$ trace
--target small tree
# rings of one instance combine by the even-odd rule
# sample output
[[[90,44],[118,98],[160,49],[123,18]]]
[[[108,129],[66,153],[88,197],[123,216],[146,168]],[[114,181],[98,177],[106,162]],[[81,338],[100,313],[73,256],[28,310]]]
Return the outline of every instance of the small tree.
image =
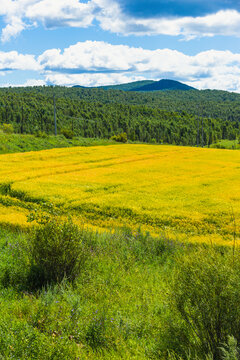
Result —
[[[66,220],[62,220],[55,216],[47,216],[38,219],[38,224],[35,228],[32,236],[30,240],[31,247],[32,275],[32,279],[36,284],[38,286],[58,282],[66,278],[73,281],[80,273],[86,258],[86,248],[83,239],[83,232],[74,224],[70,218]]]
[[[119,142],[126,143],[128,139],[127,140],[127,135],[124,131],[123,133],[121,133],[117,135],[112,136],[111,139],[112,140]]]

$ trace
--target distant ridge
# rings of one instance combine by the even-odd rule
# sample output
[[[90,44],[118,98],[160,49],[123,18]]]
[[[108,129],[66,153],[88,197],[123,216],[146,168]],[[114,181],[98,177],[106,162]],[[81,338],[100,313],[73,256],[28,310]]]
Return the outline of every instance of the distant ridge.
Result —
[[[152,80],[142,80],[144,81],[139,81],[127,83],[115,85],[110,85],[97,87],[106,90],[112,89],[114,90],[131,91],[135,91],[136,88],[141,88],[142,86],[146,86],[154,83],[154,81]]]
[[[176,90],[180,90],[184,91],[191,90],[196,90],[196,89],[192,87],[178,81],[167,79],[163,79],[158,81],[148,80],[138,81],[127,83],[114,85],[110,85],[94,87],[86,87],[78,85],[72,86],[75,88],[89,88],[93,89],[94,88],[106,90],[116,90],[129,91],[144,92],[157,91]]]
[[[181,90],[185,91],[190,90],[196,90],[196,89],[183,83],[176,81],[167,79],[163,79],[159,81],[155,81],[149,84],[144,85],[134,89],[131,90],[134,91],[155,91],[174,90]]]
[[[86,87],[79,85],[75,85],[71,87],[75,88],[86,88]]]

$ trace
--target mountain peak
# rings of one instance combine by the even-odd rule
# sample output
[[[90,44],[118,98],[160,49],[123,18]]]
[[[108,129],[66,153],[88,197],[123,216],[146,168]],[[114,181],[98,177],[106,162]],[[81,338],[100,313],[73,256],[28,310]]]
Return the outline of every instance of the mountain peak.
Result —
[[[196,90],[196,89],[192,87],[178,81],[167,79],[161,79],[163,80],[155,81],[152,83],[141,86],[131,90],[134,91],[155,91],[174,90],[181,90],[185,91],[190,90]]]

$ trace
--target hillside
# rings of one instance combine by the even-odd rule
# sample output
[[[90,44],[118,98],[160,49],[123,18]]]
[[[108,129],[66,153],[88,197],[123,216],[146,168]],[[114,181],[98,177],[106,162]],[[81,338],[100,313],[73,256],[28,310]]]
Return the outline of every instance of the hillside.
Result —
[[[114,85],[101,86],[97,87],[89,87],[89,89],[93,89],[98,88],[96,89],[111,90],[132,91],[142,91],[146,92],[151,91],[155,91],[176,90],[184,90],[182,91],[190,90],[194,90],[194,88],[178,81],[166,79],[162,79],[158,81],[150,80],[146,80],[127,83]],[[74,88],[87,88],[79,85],[75,85]]]
[[[192,87],[177,81],[165,79],[161,79],[163,80],[153,82],[148,84],[142,85],[143,86],[133,88],[132,91],[157,91],[176,90],[180,90],[184,91],[191,90],[196,90]]]
[[[142,80],[144,81],[139,81],[127,83],[125,84],[111,85],[98,87],[99,89],[110,90],[114,90],[131,91],[135,91],[135,89],[136,89],[143,86],[149,85],[154,83],[154,81],[152,80]]]
[[[58,133],[65,129],[71,130],[75,136],[107,139],[116,134],[125,132],[131,141],[149,142],[189,145],[194,146],[201,142],[202,132],[204,146],[208,146],[221,139],[234,140],[240,136],[239,122],[240,104],[240,95],[221,91],[212,91],[208,90],[200,91],[191,90],[187,91],[174,91],[136,92],[113,90],[54,87],[29,87],[27,88],[6,88],[0,89],[0,123],[11,123],[16,133],[31,134],[41,131],[47,134],[54,134],[53,107],[53,96],[55,92],[57,119],[57,125]],[[203,127],[203,131],[198,131],[198,127]]]

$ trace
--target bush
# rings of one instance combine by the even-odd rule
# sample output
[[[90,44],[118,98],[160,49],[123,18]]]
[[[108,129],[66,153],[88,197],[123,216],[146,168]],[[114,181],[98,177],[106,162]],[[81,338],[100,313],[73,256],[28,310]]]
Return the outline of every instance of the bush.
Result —
[[[41,138],[47,138],[48,134],[47,136],[46,132],[39,130],[37,130],[35,134],[36,137]]]
[[[185,256],[178,262],[171,293],[171,303],[173,312],[178,314],[178,323],[182,322],[182,328],[187,330],[187,336],[182,344],[186,351],[190,349],[192,354],[198,354],[202,360],[210,353],[213,355],[213,359],[221,359],[221,347],[223,343],[227,343],[229,334],[235,337],[237,344],[240,340],[240,259],[239,254],[233,255],[231,252],[213,249],[202,249]],[[182,336],[183,332],[174,334],[173,328],[171,330],[171,336]],[[178,338],[177,342],[183,339]]]
[[[61,221],[56,217],[51,218],[45,223],[36,227],[31,241],[32,267],[30,279],[34,282],[36,286],[41,286],[52,283],[59,282],[66,278],[73,281],[80,273],[86,258],[86,249],[83,240],[83,234],[75,224],[70,219],[66,221]]]
[[[65,138],[69,139],[73,139],[74,136],[74,132],[72,130],[68,129],[62,129],[61,132],[62,136],[63,134]]]
[[[126,143],[128,139],[127,140],[127,135],[124,131],[124,133],[121,133],[117,135],[112,136],[111,139],[112,140],[119,142]]]
[[[14,133],[14,129],[12,124],[8,124],[4,123],[1,127],[2,131],[7,134],[11,134]]]

